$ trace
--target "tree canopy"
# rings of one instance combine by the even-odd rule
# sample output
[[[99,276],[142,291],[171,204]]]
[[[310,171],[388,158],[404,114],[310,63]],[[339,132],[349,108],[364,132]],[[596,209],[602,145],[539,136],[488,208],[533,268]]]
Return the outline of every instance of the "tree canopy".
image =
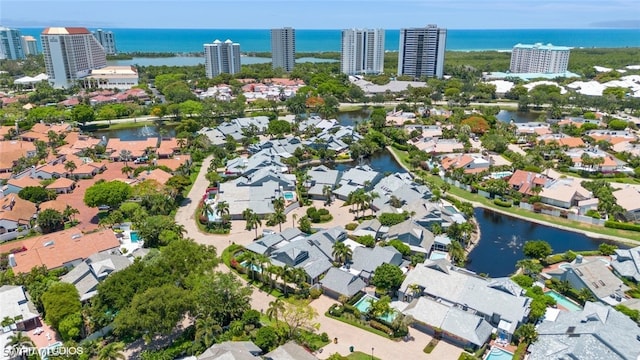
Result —
[[[542,259],[552,254],[553,250],[548,242],[541,240],[535,240],[526,242],[523,248],[523,253],[528,257],[536,259]]]
[[[372,279],[372,284],[378,288],[389,290],[394,290],[400,287],[404,279],[404,275],[400,269],[396,266],[391,264],[385,263],[380,266],[375,270],[374,275]]]
[[[85,193],[84,200],[85,204],[90,207],[96,207],[104,205],[114,208],[119,207],[121,203],[128,199],[132,191],[131,186],[121,181],[114,180],[112,181],[99,181],[87,189]]]

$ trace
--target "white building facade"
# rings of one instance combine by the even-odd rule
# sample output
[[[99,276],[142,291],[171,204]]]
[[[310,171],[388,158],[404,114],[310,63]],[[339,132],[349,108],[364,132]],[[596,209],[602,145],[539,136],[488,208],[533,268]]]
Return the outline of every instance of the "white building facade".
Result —
[[[39,53],[38,47],[37,44],[37,40],[32,36],[23,36],[21,37],[24,54],[25,56],[34,55],[38,55]]]
[[[447,30],[431,24],[423,28],[415,28],[401,29],[400,32],[398,67],[398,75],[407,75],[415,78],[419,78],[424,76],[442,78],[444,74],[444,65],[446,45]]]
[[[219,40],[215,40],[212,44],[204,44],[205,66],[206,74],[208,78],[213,78],[223,73],[234,74],[239,72],[241,68],[241,59],[240,46],[238,43],[234,43],[230,40],[226,40],[224,43]]]
[[[50,84],[55,88],[68,88],[74,85],[75,81],[90,75],[91,70],[102,68],[106,66],[106,55],[103,48],[87,28],[73,27],[53,27],[47,28],[42,32],[41,37],[46,69]]]
[[[110,55],[116,54],[117,52],[116,44],[114,35],[112,31],[106,31],[99,29],[92,33],[96,39],[102,46],[107,54]]]
[[[25,56],[23,49],[22,37],[20,31],[16,29],[12,29],[4,27],[0,27],[0,60],[14,60],[23,59]]]
[[[295,29],[286,26],[285,28],[273,29],[271,31],[272,66],[274,69],[281,68],[285,71],[288,72],[292,71],[295,65]]]
[[[510,72],[515,73],[563,73],[567,71],[570,53],[570,48],[562,46],[554,46],[550,44],[545,45],[538,43],[533,45],[521,44],[515,45],[512,51],[510,66]]]
[[[341,58],[341,71],[346,74],[350,75],[363,74],[381,74],[384,70],[384,54],[385,32],[383,29],[344,29],[342,33]]]

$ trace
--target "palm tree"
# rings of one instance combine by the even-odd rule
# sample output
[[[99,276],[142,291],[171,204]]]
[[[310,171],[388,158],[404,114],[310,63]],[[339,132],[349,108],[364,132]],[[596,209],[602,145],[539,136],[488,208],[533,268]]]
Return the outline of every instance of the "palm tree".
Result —
[[[120,342],[115,342],[107,345],[103,347],[100,351],[98,356],[98,360],[121,360],[119,359],[125,360],[126,358],[123,352],[124,348],[124,343]]]
[[[595,298],[593,294],[587,287],[580,289],[578,292],[578,297],[579,299],[583,304],[587,302],[587,301],[591,301],[595,300]]]
[[[538,335],[534,325],[529,323],[523,325],[515,331],[514,335],[522,342],[528,343],[529,344],[533,342],[537,339]]]
[[[255,281],[255,273],[254,269],[259,266],[260,260],[258,257],[258,254],[255,253],[250,251],[246,251],[246,252],[242,254],[240,258],[244,264],[243,266],[245,266],[248,270],[248,271],[251,275],[251,279]]]
[[[132,167],[128,166],[123,166],[121,170],[121,173],[127,176],[127,178],[129,178],[131,173],[135,172],[134,171],[134,169]]]
[[[380,198],[379,194],[376,192],[369,192],[367,196],[367,205],[371,211],[372,215],[373,215],[374,210],[373,209],[373,202],[376,198]]]
[[[322,192],[326,199],[325,202],[325,206],[327,206],[331,205],[332,201],[332,187],[329,185],[325,185],[323,188]]]
[[[418,297],[418,296],[422,291],[422,290],[421,286],[415,283],[413,283],[409,285],[408,290],[412,293],[414,297]]]
[[[74,208],[67,204],[63,212],[63,216],[71,221],[74,219],[74,215],[75,215],[79,214],[79,210],[75,208]]]
[[[270,215],[269,219],[271,222],[279,225],[279,231],[282,232],[281,225],[287,221],[286,215],[283,210],[277,209],[276,210],[276,211]]]
[[[122,161],[126,164],[124,165],[127,166],[127,162],[131,160],[131,155],[132,155],[131,151],[124,149],[120,151],[119,156],[120,161]]]
[[[295,228],[295,224],[298,217],[298,215],[294,213],[293,215],[292,213],[292,228]]]
[[[287,265],[285,265],[282,271],[281,278],[283,281],[284,295],[287,296],[287,283],[291,282],[293,278],[293,270],[294,270],[291,266]]]
[[[15,352],[19,354],[21,359],[27,359],[25,351],[34,346],[33,342],[27,335],[20,331],[19,331],[14,334],[8,337],[8,341],[5,346],[5,348],[9,348]]]
[[[222,328],[215,320],[210,317],[204,318],[198,318],[196,321],[196,327],[195,340],[200,343],[206,348],[210,347],[215,343],[216,337],[222,333]]]
[[[258,238],[258,234],[257,232],[258,226],[262,226],[262,222],[258,214],[255,213],[252,209],[248,208],[243,211],[243,217],[246,221],[246,225],[244,229],[249,230],[255,229],[255,236],[256,240]]]
[[[77,165],[72,161],[67,161],[64,165],[64,169],[67,171],[71,174],[77,169]]]
[[[447,244],[447,249],[451,258],[453,262],[459,265],[464,264],[465,258],[465,253],[464,249],[460,243],[460,242],[452,239],[452,240],[448,246]]]
[[[228,219],[223,215],[229,215],[229,204],[225,201],[221,201],[216,204],[215,211],[215,213],[219,216],[220,216],[223,221],[223,223],[226,223],[226,219]]]
[[[279,315],[283,314],[285,310],[285,305],[283,300],[279,298],[276,298],[276,299],[270,302],[269,303],[269,307],[266,312],[267,317],[271,320],[275,320],[276,322],[280,321],[278,319]]]
[[[342,242],[336,242],[335,244],[334,242],[332,254],[333,255],[336,262],[341,263],[339,262],[345,263],[350,259],[352,255],[352,251],[347,245]]]
[[[274,275],[274,287],[276,282],[277,284],[278,279],[282,279],[284,274],[284,268],[281,268],[283,267],[273,265],[273,267],[271,270],[271,271]],[[285,286],[286,288],[286,283]]]
[[[285,209],[285,201],[283,197],[279,197],[275,199],[274,198],[273,205],[274,209],[277,213],[278,210],[284,211]]]

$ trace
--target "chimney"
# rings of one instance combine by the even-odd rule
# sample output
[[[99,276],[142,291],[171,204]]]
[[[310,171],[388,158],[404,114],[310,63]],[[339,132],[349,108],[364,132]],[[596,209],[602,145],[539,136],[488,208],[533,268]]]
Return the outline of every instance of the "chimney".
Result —
[[[30,171],[30,176],[31,178],[35,178],[36,177],[35,174],[35,165],[32,165]]]
[[[9,267],[13,268],[17,266],[16,260],[15,259],[15,255],[13,254],[9,254],[8,259],[8,263]]]
[[[575,263],[577,264],[581,264],[583,261],[583,256],[579,254],[576,256]]]

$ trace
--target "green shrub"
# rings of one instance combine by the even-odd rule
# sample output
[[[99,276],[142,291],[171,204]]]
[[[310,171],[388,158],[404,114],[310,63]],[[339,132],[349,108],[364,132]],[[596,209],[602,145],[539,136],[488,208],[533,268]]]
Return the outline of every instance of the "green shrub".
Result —
[[[500,199],[496,198],[495,200],[494,198],[494,204],[499,206],[507,208],[512,207],[512,202],[508,201],[504,201]]]
[[[318,209],[317,212],[320,216],[327,215],[329,214],[329,211],[325,208],[320,208],[322,209]]]
[[[325,215],[321,215],[319,218],[319,222],[321,222],[322,223],[331,221],[333,218],[331,214],[327,214]]]
[[[408,216],[404,213],[400,214],[394,213],[383,213],[379,216],[379,220],[382,226],[392,226],[400,223],[404,221],[407,217]]]
[[[526,275],[516,275],[511,278],[511,280],[512,280],[520,286],[524,288],[528,288],[532,286],[533,284],[533,279],[530,277]]]
[[[375,320],[370,320],[369,323],[369,325],[373,328],[381,331],[387,334],[392,334],[393,332],[391,328],[386,325],[382,324],[382,323]]]
[[[375,245],[375,240],[373,236],[369,235],[366,235],[358,237],[354,240],[361,244],[367,247],[373,248]]]
[[[345,227],[346,230],[352,231],[356,229],[358,225],[357,223],[348,223],[350,224],[346,224]]]
[[[605,227],[617,229],[627,230],[634,231],[639,231],[640,233],[640,225],[637,225],[629,223],[625,223],[614,221],[605,221]]]
[[[309,294],[312,299],[316,299],[320,297],[322,294],[322,290],[320,289],[314,288],[309,291]]]

